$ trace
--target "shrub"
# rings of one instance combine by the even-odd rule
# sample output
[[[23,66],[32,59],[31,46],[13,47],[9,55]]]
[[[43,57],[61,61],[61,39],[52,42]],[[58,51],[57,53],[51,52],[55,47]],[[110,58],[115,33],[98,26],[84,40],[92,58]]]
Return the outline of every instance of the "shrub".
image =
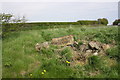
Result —
[[[98,19],[98,23],[100,24],[107,25],[108,24],[108,20],[105,18],[101,19]]]
[[[118,25],[119,22],[120,24],[120,19],[116,19],[113,23],[113,25]]]

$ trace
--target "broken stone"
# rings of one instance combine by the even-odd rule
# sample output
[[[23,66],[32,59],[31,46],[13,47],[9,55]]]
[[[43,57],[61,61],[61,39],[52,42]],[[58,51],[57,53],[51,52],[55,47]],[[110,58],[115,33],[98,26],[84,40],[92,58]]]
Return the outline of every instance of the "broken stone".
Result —
[[[81,52],[85,52],[86,50],[86,45],[81,45],[79,48],[79,49]]]
[[[38,42],[35,46],[36,51],[40,51],[41,49],[41,47],[39,43]]]
[[[102,47],[104,51],[105,49],[105,51],[110,48],[110,45],[106,44],[103,44]]]
[[[96,52],[92,54],[96,56],[97,54],[98,56],[98,52]]]
[[[74,40],[73,35],[68,35],[70,36],[65,36],[57,38],[53,38],[52,40],[52,44],[56,45],[65,46],[69,45],[74,43]]]
[[[100,50],[100,43],[98,42],[93,41],[89,42],[88,46],[89,45],[91,49],[95,49]]]
[[[49,48],[49,43],[47,42],[46,42],[39,44],[38,42],[35,46],[36,51],[39,51],[43,48]]]
[[[79,55],[78,53],[74,56],[73,61],[86,61],[86,57],[84,55],[80,54]]]
[[[44,44],[43,42],[41,46],[45,48],[49,48],[49,43],[48,42],[44,42]]]
[[[88,57],[94,54],[90,53],[85,53],[84,56]]]
[[[92,53],[92,50],[86,50],[86,53]]]
[[[81,40],[83,43],[84,45],[85,43],[85,45],[89,43],[85,40]]]
[[[73,48],[74,47],[78,49],[79,47],[78,42],[75,41],[73,44]]]
[[[78,59],[77,57],[77,60],[84,61],[86,61],[86,57],[85,56],[81,54],[81,56],[80,54]]]
[[[78,42],[76,41],[74,41],[74,44],[78,45]]]

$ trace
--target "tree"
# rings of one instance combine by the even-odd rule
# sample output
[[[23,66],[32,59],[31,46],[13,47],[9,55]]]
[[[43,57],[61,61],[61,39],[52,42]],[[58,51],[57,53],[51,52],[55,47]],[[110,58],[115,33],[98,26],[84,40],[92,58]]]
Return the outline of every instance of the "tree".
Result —
[[[100,19],[99,17],[98,21],[98,25],[99,24],[107,25],[108,24],[108,20],[105,18]]]
[[[0,22],[3,23],[9,23],[13,15],[11,14],[0,13]]]
[[[19,31],[21,29],[23,29],[21,28],[25,26],[25,22],[27,21],[25,18],[25,16],[21,17],[16,17],[12,14],[10,14],[0,13],[0,24],[2,24],[2,34],[0,34],[0,36],[5,37],[7,35],[9,35],[9,32],[14,31]],[[1,27],[0,26],[0,28],[1,28]]]
[[[24,16],[20,18],[20,17],[17,18],[12,14],[0,13],[0,22],[4,24],[5,23],[24,23],[28,20],[25,19],[25,16]]]
[[[116,19],[113,23],[113,25],[118,25],[119,22],[120,24],[120,19]]]

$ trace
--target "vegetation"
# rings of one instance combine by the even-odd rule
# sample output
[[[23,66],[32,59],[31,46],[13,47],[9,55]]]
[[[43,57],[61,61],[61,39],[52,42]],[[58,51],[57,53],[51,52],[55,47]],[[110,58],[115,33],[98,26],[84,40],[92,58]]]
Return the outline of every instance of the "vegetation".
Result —
[[[44,49],[44,48],[39,52],[36,51],[34,47],[37,42],[41,43],[47,41],[51,41],[52,38],[59,37],[67,35],[74,35],[76,41],[83,40],[89,40],[87,41],[95,40],[99,41],[103,43],[109,43],[114,44],[114,41],[117,42],[118,33],[117,32],[118,28],[116,27],[108,27],[104,26],[98,27],[91,27],[76,25],[78,26],[73,26],[65,25],[67,26],[60,25],[56,25],[56,29],[53,25],[52,27],[54,28],[48,28],[49,26],[44,26],[48,29],[41,29],[41,27],[35,26],[28,30],[22,31],[18,31],[10,32],[3,40],[3,49],[2,53],[3,59],[3,66],[2,64],[3,72],[3,78],[117,78],[119,77],[117,69],[118,69],[117,60],[109,57],[110,56],[114,57],[118,56],[116,50],[117,49],[116,47],[109,50],[106,52],[110,55],[100,56],[91,56],[88,58],[90,61],[84,65],[78,64],[76,62],[76,65],[72,64],[72,66],[69,64],[72,62],[71,60],[72,55],[73,57],[72,50],[68,48],[65,48],[61,51],[57,52],[55,51],[59,48],[56,46],[52,45],[51,44],[49,49]],[[79,43],[80,45],[83,44],[81,41]],[[117,46],[117,44],[114,45]]]
[[[98,19],[98,24],[108,25],[106,24],[108,24],[108,20],[105,18],[101,19]]]
[[[32,23],[26,23],[27,20],[26,20],[25,16],[21,17],[16,17],[12,14],[10,14],[0,13],[0,19],[1,17],[0,21],[2,24],[2,36],[3,38],[9,34],[9,32],[14,31],[19,31],[28,30],[38,27],[42,29],[52,28],[56,28],[60,27],[61,28],[69,25],[71,26],[75,25],[73,26],[79,26],[80,28],[80,24],[82,27],[82,25],[97,26],[102,25],[106,25],[108,24],[108,20],[106,18],[100,19],[97,20],[99,21],[95,20],[80,20],[76,22],[40,22],[36,23],[38,22]],[[85,28],[81,29],[84,30],[84,29]]]
[[[76,21],[81,25],[97,25],[98,23],[98,21],[86,20],[78,20],[80,21]]]
[[[119,22],[120,24],[120,19],[116,19],[113,23],[113,25],[118,25]]]
[[[115,58],[113,59],[119,60],[120,58],[120,56],[118,52],[118,47],[115,47],[111,48],[107,50],[107,55],[111,58]]]
[[[21,30],[21,28],[25,26],[25,22],[27,21],[25,18],[25,16],[21,17],[16,17],[12,14],[10,14],[0,13],[0,23],[2,23],[2,37],[4,37],[10,33],[8,32],[14,31]],[[1,33],[0,35],[1,37]]]

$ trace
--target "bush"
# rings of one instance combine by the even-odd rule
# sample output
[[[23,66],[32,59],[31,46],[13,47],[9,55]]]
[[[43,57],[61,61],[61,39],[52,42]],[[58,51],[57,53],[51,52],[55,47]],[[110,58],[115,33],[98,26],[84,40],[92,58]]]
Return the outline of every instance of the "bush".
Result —
[[[103,25],[107,25],[108,24],[108,20],[105,18],[101,19],[98,19],[98,23]]]
[[[98,21],[93,21],[95,20],[91,21],[93,20],[80,20],[76,22],[80,23],[78,24],[85,25],[93,25],[98,24]]]
[[[120,24],[120,19],[118,19],[114,21],[113,24],[114,25],[118,25],[119,22]]]

